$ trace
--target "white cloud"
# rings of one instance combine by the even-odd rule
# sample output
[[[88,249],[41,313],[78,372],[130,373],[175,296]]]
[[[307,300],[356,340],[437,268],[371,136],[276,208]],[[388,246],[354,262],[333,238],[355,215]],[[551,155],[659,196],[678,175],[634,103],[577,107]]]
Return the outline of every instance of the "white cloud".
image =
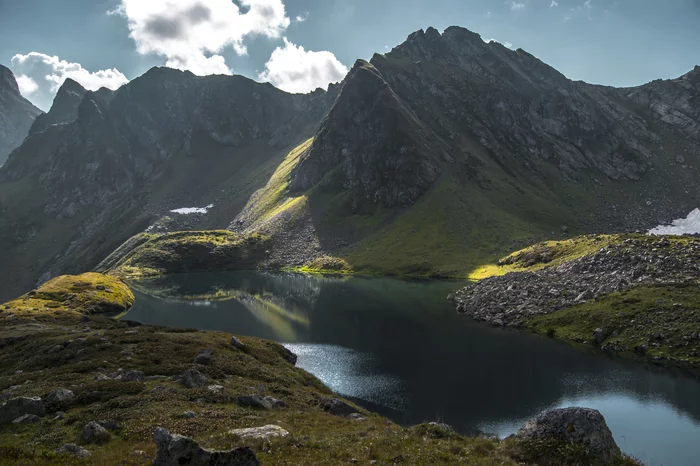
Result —
[[[558,7],[559,5],[559,4],[556,0],[552,0],[551,5],[550,3],[550,8]]]
[[[17,75],[16,78],[21,94],[26,97],[31,95],[38,90],[39,86],[32,78],[26,75]]]
[[[295,23],[302,23],[308,20],[309,14],[307,11],[306,13],[299,15],[296,16],[293,21]]]
[[[484,41],[487,43],[494,42],[500,43],[506,47],[511,49],[513,48],[513,44],[509,42],[502,42],[496,39],[489,39]]]
[[[268,81],[282,90],[295,93],[309,92],[318,88],[326,88],[329,83],[341,81],[348,72],[348,68],[337,59],[333,53],[326,51],[307,51],[302,47],[292,43],[284,37],[284,47],[279,47],[275,49],[265,67],[265,71],[259,74],[259,78],[264,81]]]
[[[108,69],[91,72],[83,68],[81,64],[69,62],[58,57],[36,52],[31,52],[27,55],[17,54],[11,60],[12,69],[18,77],[18,82],[23,93],[31,97],[32,103],[46,110],[50,105],[56,92],[66,79],[70,78],[78,82],[88,90],[97,90],[103,86],[113,90],[128,82],[126,76],[116,69]]]
[[[525,9],[526,7],[527,6],[523,3],[518,2],[514,1],[511,1],[510,4],[510,9],[514,11],[520,11]]]
[[[189,70],[198,75],[232,74],[220,52],[231,46],[239,56],[248,53],[244,41],[248,37],[259,35],[270,38],[279,38],[290,25],[282,0],[238,0],[237,4],[230,0],[121,0],[119,7],[107,14],[119,14],[127,19],[131,37],[135,42],[138,52],[142,54],[156,54],[167,58],[166,66]]]

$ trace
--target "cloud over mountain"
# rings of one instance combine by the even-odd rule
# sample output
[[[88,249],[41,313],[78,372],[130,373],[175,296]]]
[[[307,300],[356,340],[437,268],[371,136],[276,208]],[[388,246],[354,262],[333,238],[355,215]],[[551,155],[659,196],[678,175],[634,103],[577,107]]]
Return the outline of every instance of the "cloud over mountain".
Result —
[[[265,67],[265,71],[260,74],[259,79],[268,81],[279,88],[288,92],[302,93],[311,91],[318,88],[326,88],[329,83],[341,81],[348,72],[348,68],[337,59],[334,54],[328,51],[308,51],[284,38],[284,46],[275,49]]]

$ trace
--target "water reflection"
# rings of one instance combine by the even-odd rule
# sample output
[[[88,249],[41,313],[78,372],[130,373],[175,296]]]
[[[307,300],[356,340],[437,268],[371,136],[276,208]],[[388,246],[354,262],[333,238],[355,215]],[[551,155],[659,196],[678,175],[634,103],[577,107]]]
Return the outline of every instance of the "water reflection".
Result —
[[[277,340],[285,343],[300,356],[298,365],[316,375],[330,387],[402,423],[442,420],[467,433],[479,430],[505,435],[542,410],[553,407],[579,405],[599,408],[606,417],[620,445],[649,464],[700,464],[700,446],[690,438],[700,438],[700,382],[634,362],[576,350],[564,344],[520,332],[483,326],[456,314],[445,298],[458,284],[446,282],[410,282],[386,279],[308,277],[299,274],[242,273],[185,275],[140,282],[136,305],[127,318],[149,323],[216,330]]]

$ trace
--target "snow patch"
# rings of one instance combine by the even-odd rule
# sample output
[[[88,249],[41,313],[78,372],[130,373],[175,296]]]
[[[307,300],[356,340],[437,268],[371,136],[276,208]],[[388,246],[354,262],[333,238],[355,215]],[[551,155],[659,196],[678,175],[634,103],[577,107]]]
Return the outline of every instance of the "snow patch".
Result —
[[[208,211],[214,207],[214,204],[211,204],[202,208],[193,207],[181,208],[172,210],[169,212],[173,213],[185,215],[194,214],[204,214],[208,213]]]
[[[690,212],[686,218],[674,220],[670,225],[661,225],[647,232],[651,235],[677,235],[677,236],[689,234],[696,234],[700,233],[700,209],[696,209]]]

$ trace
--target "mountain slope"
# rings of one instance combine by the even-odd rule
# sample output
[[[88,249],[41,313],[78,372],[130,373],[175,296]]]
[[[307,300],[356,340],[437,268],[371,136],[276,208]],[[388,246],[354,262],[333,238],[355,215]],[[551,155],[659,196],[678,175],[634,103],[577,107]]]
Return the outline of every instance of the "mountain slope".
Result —
[[[126,239],[156,223],[166,229],[226,227],[254,191],[264,185],[289,148],[312,135],[335,95],[320,90],[308,95],[293,95],[239,76],[219,76],[197,77],[190,73],[156,68],[114,92],[85,92],[76,109],[76,92],[64,87],[46,118],[37,122],[32,134],[12,155],[0,172],[0,253],[4,260],[0,267],[3,271],[14,270],[9,284],[3,285],[0,296],[14,294],[58,273],[86,270],[94,266]],[[216,206],[206,215],[175,215],[168,211],[184,207],[211,205]]]
[[[18,85],[13,73],[7,68],[0,64],[0,166],[6,161],[7,157],[12,150],[19,146],[27,135],[30,127],[36,118],[43,113],[21,95]]]
[[[286,196],[259,212],[256,195],[232,226],[235,230],[279,235],[280,261],[298,263],[329,253],[347,259],[354,269],[385,273],[462,275],[516,247],[538,238],[563,236],[567,232],[627,231],[654,226],[695,208],[700,197],[697,181],[700,164],[699,94],[698,68],[677,80],[659,81],[635,88],[617,89],[572,81],[523,50],[512,51],[497,43],[484,43],[477,34],[453,26],[441,34],[433,28],[412,34],[406,42],[385,55],[375,55],[369,63],[359,61],[345,80],[339,97],[314,139],[288,170]],[[284,249],[292,229],[313,240],[314,247],[290,256]],[[291,217],[284,205],[293,205],[297,210]],[[304,198],[303,209],[292,200]]]

